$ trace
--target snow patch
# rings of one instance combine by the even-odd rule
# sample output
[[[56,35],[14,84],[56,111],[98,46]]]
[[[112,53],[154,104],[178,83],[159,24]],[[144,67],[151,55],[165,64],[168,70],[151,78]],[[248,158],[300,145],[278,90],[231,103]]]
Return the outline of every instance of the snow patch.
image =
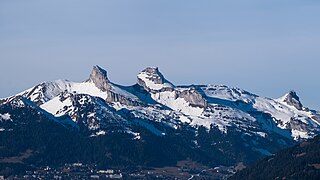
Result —
[[[128,130],[127,133],[134,135],[134,138],[132,139],[136,140],[140,140],[141,138],[140,133],[137,133],[130,130]]]
[[[106,132],[102,130],[101,130],[97,132],[96,133],[97,136],[104,135],[106,134]]]
[[[12,121],[11,116],[9,113],[4,113],[6,114],[0,114],[0,119],[7,121]]]
[[[61,112],[59,111],[65,107],[67,107],[72,106],[72,102],[69,97],[63,101],[60,101],[60,97],[58,96],[40,106],[43,109],[57,117],[59,117],[65,115],[65,113],[63,112]]]
[[[267,134],[263,132],[257,132],[255,133],[264,138],[266,138]]]
[[[90,113],[90,114],[86,116],[89,118],[94,117],[96,114],[97,113]]]
[[[294,137],[294,140],[299,140],[300,138],[307,139],[312,137],[308,135],[308,132],[304,132],[297,130],[293,129],[292,131],[291,129],[292,137]]]
[[[200,116],[204,110],[203,108],[197,107],[192,107],[189,102],[188,102],[183,98],[176,98],[176,92],[174,91],[167,91],[163,92],[159,92],[151,95],[154,100],[176,111],[188,115],[196,116]]]
[[[205,94],[208,97],[225,100],[234,101],[232,102],[240,100],[246,103],[248,103],[252,102],[252,101],[255,96],[256,95],[251,94],[248,92],[244,90],[238,88],[234,88],[223,85],[208,85],[204,87],[201,87],[202,90]]]
[[[186,116],[183,115],[179,117],[179,120],[184,123],[189,123],[192,121]]]

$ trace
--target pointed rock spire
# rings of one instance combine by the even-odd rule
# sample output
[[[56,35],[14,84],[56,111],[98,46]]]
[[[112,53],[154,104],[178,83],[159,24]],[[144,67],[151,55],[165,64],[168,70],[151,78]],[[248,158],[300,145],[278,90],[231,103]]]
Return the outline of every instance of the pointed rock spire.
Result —
[[[300,103],[300,98],[298,96],[295,91],[289,91],[286,95],[281,98],[283,102],[284,102],[291,106],[294,106],[296,109],[301,110],[303,109],[303,106],[301,102]]]
[[[92,71],[90,75],[89,81],[93,82],[100,90],[105,91],[106,91],[111,88],[110,82],[107,76],[107,71],[103,69],[98,66],[94,66]]]
[[[159,70],[158,67],[148,67],[138,74],[137,79],[138,77],[138,84],[148,91],[158,91],[167,88],[171,88],[171,90],[174,86],[173,84],[166,80]]]

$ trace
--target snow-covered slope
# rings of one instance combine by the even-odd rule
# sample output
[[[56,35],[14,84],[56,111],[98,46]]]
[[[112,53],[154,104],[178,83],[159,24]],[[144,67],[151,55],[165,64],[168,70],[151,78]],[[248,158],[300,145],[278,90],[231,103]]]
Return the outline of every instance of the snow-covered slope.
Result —
[[[202,91],[203,90],[206,96],[208,96],[213,104],[221,104],[238,109],[242,111],[250,114],[253,112],[261,112],[269,114],[273,120],[276,124],[278,128],[283,129],[287,129],[291,130],[292,135],[295,139],[302,138],[309,138],[314,136],[319,130],[320,124],[318,120],[319,114],[306,108],[302,106],[300,101],[296,94],[292,91],[288,93],[283,97],[278,99],[272,99],[258,96],[237,88],[230,88],[226,86],[214,86],[210,86],[202,87]],[[291,94],[294,94],[297,99],[295,104],[299,104],[299,108],[291,103],[288,103],[288,96],[292,97]]]
[[[118,114],[114,109],[107,105],[105,101],[99,97],[95,97],[85,94],[81,94],[64,92],[47,102],[41,105],[40,107],[50,113],[57,117],[68,115],[76,124],[81,124],[81,128],[85,131],[89,131],[93,135],[100,135],[107,131],[109,127],[116,127],[120,130],[126,131],[130,125],[127,120]]]
[[[18,94],[32,101],[48,112],[57,117],[68,115],[75,122],[83,122],[91,130],[95,133],[103,126],[114,121],[119,127],[122,123],[126,129],[130,129],[131,124],[139,124],[146,127],[145,123],[151,125],[154,123],[161,123],[174,129],[178,127],[182,124],[187,124],[193,127],[203,126],[209,129],[213,125],[218,127],[222,132],[227,133],[230,127],[236,127],[240,131],[255,136],[262,136],[266,138],[272,134],[277,134],[284,137],[297,140],[301,138],[310,138],[319,133],[320,127],[320,116],[317,112],[304,107],[296,93],[291,91],[281,98],[277,99],[266,98],[248,92],[238,88],[234,88],[222,85],[206,85],[176,86],[169,82],[161,73],[158,68],[152,67],[147,68],[139,73],[137,77],[138,81],[136,85],[128,87],[121,86],[113,83],[108,79],[106,71],[96,65],[92,71],[88,80],[78,83],[65,80],[60,80],[52,82],[45,82]],[[136,123],[142,121],[144,123]]]
[[[105,82],[101,81],[102,77],[101,73],[105,73],[106,76],[106,71],[102,70],[99,66],[95,66],[88,80],[80,83],[73,82],[66,80],[59,80],[51,82],[44,82],[38,85],[20,93],[16,95],[20,95],[25,97],[39,105],[41,105],[56,97],[61,93],[66,92],[77,94],[86,94],[91,96],[98,97],[112,101],[114,95],[119,95],[118,99],[114,100],[116,101],[120,99],[119,97],[132,101],[140,101],[137,97],[116,85],[112,83],[107,80]],[[102,86],[108,86],[107,87],[102,88]],[[108,78],[105,76],[106,80]]]

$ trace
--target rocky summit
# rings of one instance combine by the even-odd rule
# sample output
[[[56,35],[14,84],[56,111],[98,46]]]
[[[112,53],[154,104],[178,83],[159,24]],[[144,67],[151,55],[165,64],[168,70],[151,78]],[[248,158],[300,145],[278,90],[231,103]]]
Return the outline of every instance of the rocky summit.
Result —
[[[110,81],[108,79],[107,75],[107,71],[106,71],[98,66],[94,66],[92,71],[90,75],[89,81],[93,82],[96,86],[97,87],[102,91],[106,91],[111,88]]]
[[[75,163],[80,162],[102,168],[118,169],[129,178],[129,174],[138,171],[152,177],[163,177],[164,179],[181,175],[179,168],[171,176],[159,173],[156,168],[170,167],[175,168],[186,163],[202,170],[207,168],[208,172],[186,170],[184,178],[198,174],[205,178],[224,178],[232,174],[239,165],[249,165],[264,157],[275,154],[280,150],[316,136],[320,131],[320,113],[303,106],[297,94],[293,90],[277,100],[257,95],[238,88],[221,85],[174,85],[155,67],[148,67],[137,74],[137,83],[131,86],[122,86],[108,80],[107,71],[98,66],[94,66],[88,80],[81,82],[74,82],[66,80],[59,80],[51,82],[43,82],[16,95],[0,100],[0,173],[9,176],[44,166],[61,167],[67,163]],[[216,171],[208,173],[210,168],[227,168],[226,175]],[[145,168],[152,168],[155,175],[145,172]]]
[[[282,98],[284,102],[285,102],[289,105],[293,106],[298,110],[302,110],[303,108],[303,106],[301,102],[300,101],[300,100],[295,91],[291,91],[289,92]]]

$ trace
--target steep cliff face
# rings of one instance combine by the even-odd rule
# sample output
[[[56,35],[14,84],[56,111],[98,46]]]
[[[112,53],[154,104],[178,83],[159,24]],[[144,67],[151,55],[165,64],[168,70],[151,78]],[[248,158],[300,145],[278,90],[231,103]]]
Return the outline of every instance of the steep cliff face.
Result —
[[[140,101],[137,97],[131,98],[124,95],[111,90],[107,90],[107,94],[106,101],[109,103],[114,103],[119,102],[121,104],[131,106],[144,106],[144,103]]]
[[[106,91],[110,89],[111,87],[110,82],[107,75],[107,71],[106,71],[98,66],[94,66],[92,71],[90,75],[89,81],[91,81],[102,91]]]
[[[105,92],[106,96],[102,98],[104,98],[108,103],[114,103],[118,102],[124,105],[134,106],[143,105],[143,103],[135,96],[123,89],[117,85],[114,84],[109,80],[107,75],[107,71],[106,71],[98,66],[94,66],[91,73],[88,81],[94,83],[94,85],[102,91]]]

